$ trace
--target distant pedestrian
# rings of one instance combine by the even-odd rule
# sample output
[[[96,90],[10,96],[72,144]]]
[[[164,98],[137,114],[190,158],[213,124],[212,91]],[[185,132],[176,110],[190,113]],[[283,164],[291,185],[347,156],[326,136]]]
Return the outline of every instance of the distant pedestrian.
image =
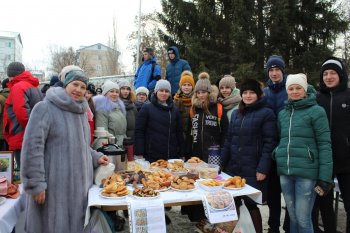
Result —
[[[166,70],[166,79],[171,83],[172,93],[171,93],[173,97],[180,87],[179,84],[181,73],[186,70],[191,72],[191,69],[189,63],[185,60],[180,58],[180,53],[177,47],[176,46],[172,46],[167,50],[169,61],[171,62],[167,65]]]
[[[0,151],[8,151],[9,149],[8,144],[5,139],[4,136],[2,129],[3,129],[3,120],[4,108],[7,97],[8,98],[10,90],[7,85],[8,85],[9,81],[9,78],[7,78],[2,81],[2,89],[0,92]]]
[[[162,78],[161,77],[161,69],[159,65],[157,64],[157,60],[154,53],[154,49],[152,48],[145,48],[143,51],[143,63],[139,66],[135,75],[134,87],[137,89],[138,88],[142,86],[147,88],[149,91],[153,91],[157,81]]]
[[[28,71],[25,71],[25,68],[23,64],[19,62],[13,62],[8,65],[7,72],[10,81],[8,85],[10,93],[5,103],[3,119],[3,128],[4,136],[9,145],[9,149],[14,151],[15,159],[18,168],[20,168],[20,158],[24,134],[31,112],[35,105],[42,100],[43,96],[39,88],[39,80]]]

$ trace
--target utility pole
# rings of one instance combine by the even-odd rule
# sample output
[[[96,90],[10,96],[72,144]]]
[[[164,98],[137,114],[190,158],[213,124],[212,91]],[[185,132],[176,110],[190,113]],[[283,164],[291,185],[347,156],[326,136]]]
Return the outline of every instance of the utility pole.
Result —
[[[137,48],[136,65],[136,69],[135,74],[139,65],[140,48],[141,34],[140,36],[141,31],[140,33],[141,23],[141,0],[139,0],[139,6],[138,23],[138,29],[137,44]]]

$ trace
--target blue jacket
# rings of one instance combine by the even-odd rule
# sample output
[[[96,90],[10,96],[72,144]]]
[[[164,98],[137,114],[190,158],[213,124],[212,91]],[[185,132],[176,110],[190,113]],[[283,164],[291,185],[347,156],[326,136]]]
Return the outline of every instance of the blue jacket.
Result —
[[[137,71],[135,75],[135,79],[134,84],[135,89],[142,86],[145,87],[150,90],[154,90],[157,80],[151,77],[160,77],[161,75],[161,69],[159,65],[157,64],[155,65],[153,75],[152,72],[152,63],[156,63],[157,61],[155,57],[154,56],[149,60],[144,61],[142,65],[139,66]]]
[[[256,179],[256,172],[262,173],[266,175],[269,173],[271,162],[271,155],[273,150],[277,144],[278,139],[277,128],[277,122],[276,117],[272,110],[266,107],[265,108],[264,98],[251,105],[244,107],[246,112],[243,116],[238,109],[233,111],[230,123],[224,146],[222,150],[222,163],[226,173],[232,176],[237,175],[245,178],[248,184],[262,191],[266,191],[266,179],[260,183]]]
[[[280,111],[284,109],[284,103],[288,98],[288,97],[285,85],[287,77],[288,76],[284,75],[283,80],[283,81],[277,84],[273,84],[273,82],[269,79],[267,82],[267,87],[264,88],[264,92],[266,100],[267,107],[271,108],[274,112],[277,117]]]
[[[174,106],[171,96],[167,102],[168,106],[166,106],[159,104],[155,95],[152,95],[151,99],[151,103],[144,104],[137,116],[135,131],[135,154],[144,156],[146,160],[153,162],[159,159],[166,159],[178,158],[183,155],[181,148],[184,142],[180,114],[176,106]]]
[[[182,59],[180,59],[180,54],[178,49],[176,46],[172,46],[167,50],[174,50],[175,54],[175,58],[167,65],[166,70],[166,79],[170,82],[171,86],[171,93],[174,94],[178,91],[179,87],[179,83],[181,75],[182,72],[186,70],[191,71],[190,65],[189,64],[186,60]]]

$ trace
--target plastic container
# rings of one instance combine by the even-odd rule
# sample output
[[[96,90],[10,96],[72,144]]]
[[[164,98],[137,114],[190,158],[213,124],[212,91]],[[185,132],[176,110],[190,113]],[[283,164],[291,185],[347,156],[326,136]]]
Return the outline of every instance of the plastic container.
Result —
[[[199,163],[185,163],[184,166],[188,171],[189,173],[198,175],[200,170],[203,168],[208,167],[208,164],[207,164],[203,162]]]
[[[218,176],[220,168],[218,165],[211,164],[207,164],[207,165],[208,166],[199,168],[199,178],[204,179],[214,179]]]

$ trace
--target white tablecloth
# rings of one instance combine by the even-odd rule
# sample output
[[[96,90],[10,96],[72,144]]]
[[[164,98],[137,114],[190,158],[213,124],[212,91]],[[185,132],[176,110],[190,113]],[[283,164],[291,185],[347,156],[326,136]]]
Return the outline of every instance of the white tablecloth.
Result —
[[[0,205],[0,233],[8,233],[12,232],[13,229],[16,224],[20,214],[24,209],[25,205],[25,194],[22,188],[22,185],[19,186],[20,193],[21,195],[16,199],[12,199],[8,198],[4,204]]]
[[[95,185],[90,188],[88,198],[88,206],[86,214],[85,224],[87,224],[90,217],[90,207],[94,206],[98,207],[105,206],[126,206],[128,203],[128,199],[134,197],[129,196],[125,198],[121,199],[110,199],[104,198],[100,196],[100,190],[102,189]],[[189,192],[182,192],[171,190],[164,192],[160,192],[160,197],[165,205],[170,203],[173,204],[184,202],[197,201],[201,201],[203,195],[206,191],[198,187],[197,186],[196,190]],[[225,190],[230,192],[234,196],[244,196],[244,195],[248,196],[256,202],[262,204],[262,193],[258,190],[246,184],[242,189],[238,190]],[[227,179],[229,176],[224,173],[219,174],[223,179]]]

